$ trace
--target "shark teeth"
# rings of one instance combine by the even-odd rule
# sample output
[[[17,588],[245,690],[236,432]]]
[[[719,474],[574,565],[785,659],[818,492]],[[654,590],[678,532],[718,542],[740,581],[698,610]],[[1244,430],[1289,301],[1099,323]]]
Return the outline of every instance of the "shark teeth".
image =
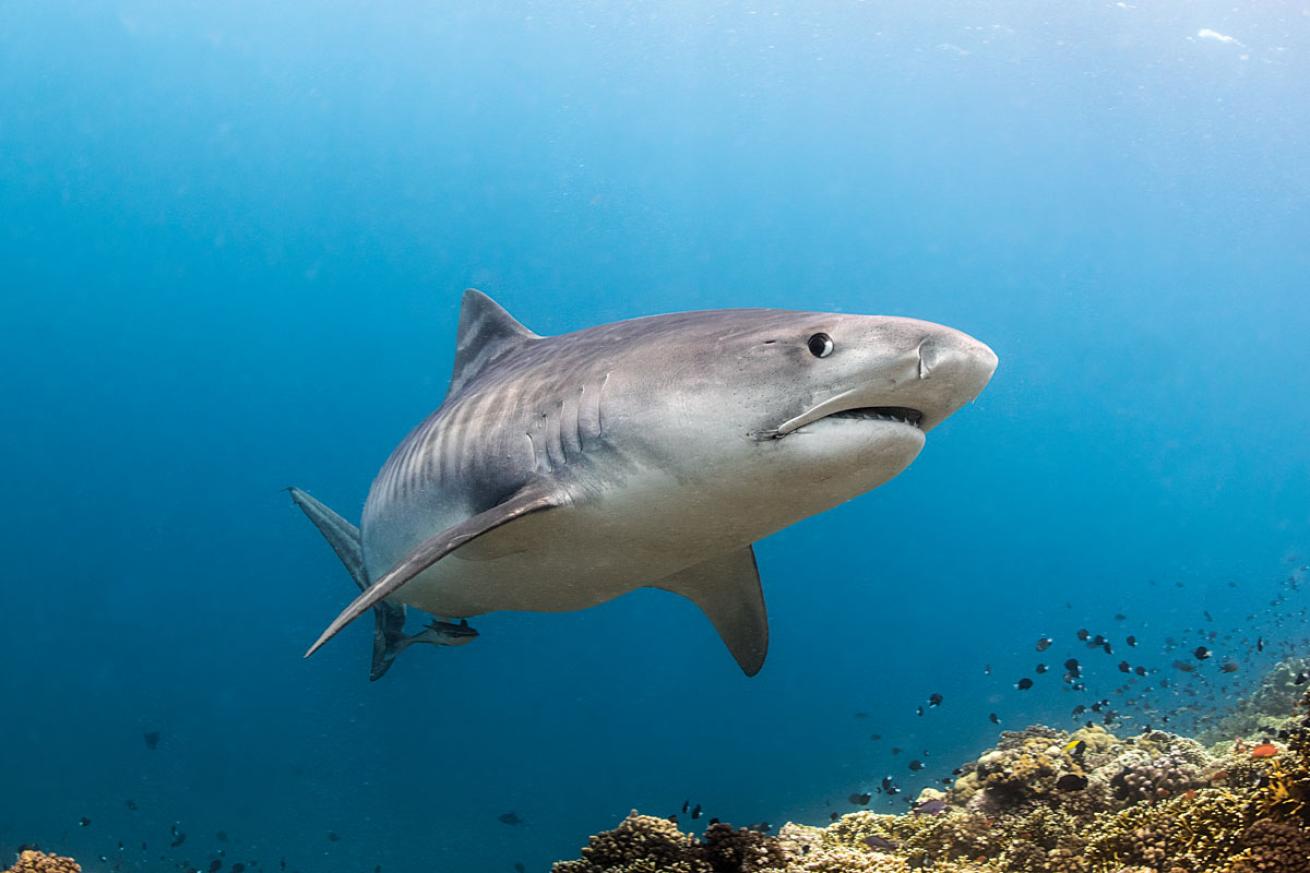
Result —
[[[922,413],[918,410],[902,407],[859,407],[833,413],[826,417],[886,421],[904,424],[918,428],[922,420]]]

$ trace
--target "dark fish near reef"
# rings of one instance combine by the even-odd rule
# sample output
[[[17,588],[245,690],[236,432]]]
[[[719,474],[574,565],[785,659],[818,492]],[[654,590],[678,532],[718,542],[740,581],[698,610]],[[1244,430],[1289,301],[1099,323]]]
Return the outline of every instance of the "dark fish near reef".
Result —
[[[891,852],[899,848],[899,844],[893,841],[877,835],[872,835],[864,838],[863,843],[871,849],[878,851]]]
[[[862,793],[853,793],[847,798],[852,805],[866,805],[872,800],[872,794],[868,792]]]
[[[691,810],[690,817],[694,820],[699,819],[702,814],[702,808],[701,804],[697,803]]]
[[[917,772],[925,768],[925,764],[921,761],[916,759],[909,762],[908,769],[913,772]]]
[[[1193,652],[1194,657],[1199,660],[1204,660],[1210,658],[1212,653],[1206,646],[1198,646]]]
[[[940,693],[934,693],[929,696],[929,707],[937,707],[941,705],[944,698]]]
[[[465,618],[501,610],[551,612],[589,608],[641,587],[661,588],[689,598],[706,613],[744,673],[755,675],[767,650],[767,623],[752,543],[888,482],[915,460],[929,432],[983,391],[998,358],[985,344],[950,328],[913,319],[760,309],[724,310],[638,318],[553,337],[536,336],[484,294],[471,290],[464,294],[450,388],[441,406],[397,447],[373,482],[358,529],[307,494],[291,488],[293,499],[322,533],[363,591],[308,649],[310,655],[356,618],[373,609],[375,665],[385,657],[407,604],[444,618]]]
[[[993,712],[989,714],[989,720],[994,724],[1000,724],[1000,718],[997,713]]]
[[[90,818],[84,816],[78,819],[79,826],[84,828],[90,826],[92,822]]]
[[[497,820],[503,824],[511,826],[516,826],[524,823],[522,818],[514,811],[509,811],[498,816]]]
[[[208,868],[208,873],[217,873],[223,866],[223,860],[219,858],[212,859]]]
[[[1027,677],[1023,677],[1017,681],[1016,688],[1020,690],[1027,690],[1033,687],[1033,680]]]
[[[1128,635],[1125,640],[1127,645],[1131,647],[1135,647],[1137,645],[1137,641],[1136,637],[1132,635]]]
[[[916,804],[911,808],[911,812],[916,815],[922,815],[935,816],[944,813],[948,807],[947,803],[944,799],[934,798]]]
[[[1088,787],[1088,780],[1086,776],[1070,773],[1063,775],[1056,780],[1055,787],[1061,791],[1081,791]]]
[[[1043,636],[1044,637],[1039,638],[1035,646],[1037,652],[1043,652],[1050,648],[1053,643],[1051,638]]]

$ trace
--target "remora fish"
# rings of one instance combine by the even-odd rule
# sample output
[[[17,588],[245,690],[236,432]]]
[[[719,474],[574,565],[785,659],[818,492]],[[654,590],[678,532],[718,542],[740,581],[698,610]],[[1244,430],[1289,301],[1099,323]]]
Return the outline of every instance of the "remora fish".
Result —
[[[767,651],[768,625],[752,544],[773,532],[847,501],[892,479],[916,458],[929,431],[983,390],[998,363],[992,349],[959,331],[908,318],[754,309],[690,312],[633,319],[548,338],[533,334],[484,294],[472,289],[464,294],[451,384],[443,404],[398,445],[372,484],[359,530],[297,488],[291,495],[325,536],[363,591],[309,648],[306,657],[371,607],[376,613],[374,672],[399,650],[404,603],[447,618],[466,618],[497,610],[564,611],[588,608],[640,587],[657,587],[688,597],[704,611],[746,675],[757,674]]]

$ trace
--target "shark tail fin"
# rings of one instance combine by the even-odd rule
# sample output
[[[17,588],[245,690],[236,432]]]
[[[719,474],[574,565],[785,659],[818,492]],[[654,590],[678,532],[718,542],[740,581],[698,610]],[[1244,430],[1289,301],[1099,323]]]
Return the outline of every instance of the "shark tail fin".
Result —
[[[320,532],[341,561],[360,590],[368,590],[369,582],[363,559],[359,529],[327,506],[301,489],[291,487],[287,489],[293,501]],[[399,651],[405,647],[404,640],[405,607],[380,601],[373,606],[374,618],[374,637],[369,681],[376,681],[387,672]]]

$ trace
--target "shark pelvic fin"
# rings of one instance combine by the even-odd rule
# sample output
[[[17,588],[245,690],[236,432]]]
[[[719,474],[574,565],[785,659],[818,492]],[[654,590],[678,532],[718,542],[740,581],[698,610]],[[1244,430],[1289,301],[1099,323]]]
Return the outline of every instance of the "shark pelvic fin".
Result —
[[[452,395],[489,366],[525,342],[541,338],[526,328],[487,295],[475,289],[467,289],[463,297],[456,340],[456,352],[449,391]]]
[[[653,586],[682,595],[696,603],[711,621],[736,661],[747,676],[754,676],[762,668],[768,648],[768,621],[757,566],[752,546],[729,553],[685,569],[657,583]]]
[[[288,491],[293,501],[322,534],[345,567],[360,590],[367,591],[369,584],[362,554],[359,529],[320,501],[298,488],[290,487]],[[398,652],[403,649],[405,614],[405,607],[382,602],[374,606],[375,627],[369,681],[375,681],[387,672]]]
[[[363,592],[334,620],[304,655],[309,657],[348,624],[371,608],[379,604],[425,570],[461,546],[493,530],[528,514],[562,505],[566,499],[562,493],[542,483],[533,483],[525,487],[503,502],[464,521],[441,531],[420,544]]]

